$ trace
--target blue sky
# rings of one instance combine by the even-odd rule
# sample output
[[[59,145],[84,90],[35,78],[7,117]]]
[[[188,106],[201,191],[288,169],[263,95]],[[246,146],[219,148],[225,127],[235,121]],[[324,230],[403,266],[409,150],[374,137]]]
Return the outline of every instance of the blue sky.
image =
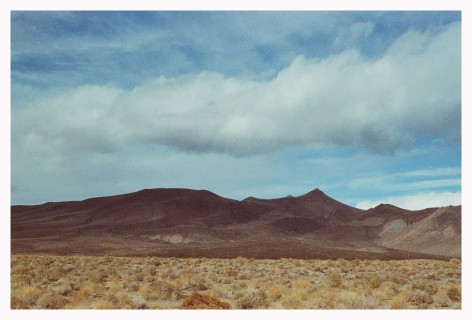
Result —
[[[250,196],[269,198],[303,194],[317,187],[337,200],[366,209],[386,201],[410,209],[461,203],[461,16],[459,12],[378,12],[266,12],[32,12],[12,11],[11,18],[11,198],[13,204],[28,204],[77,199],[136,191],[145,188],[180,187],[210,190],[222,196],[240,199]]]

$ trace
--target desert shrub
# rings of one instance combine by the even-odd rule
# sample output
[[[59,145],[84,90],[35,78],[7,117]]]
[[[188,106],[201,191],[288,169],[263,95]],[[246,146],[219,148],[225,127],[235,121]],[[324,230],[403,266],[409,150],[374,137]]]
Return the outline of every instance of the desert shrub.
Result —
[[[350,262],[352,264],[350,265],[357,266],[358,266],[362,264],[362,261],[358,259],[355,259]]]
[[[406,273],[406,275],[410,277],[418,274],[422,271],[420,266],[416,264],[413,263],[407,270]]]
[[[337,271],[331,271],[328,275],[328,280],[329,278],[330,285],[337,288],[341,286],[342,282],[342,274]]]
[[[374,289],[379,288],[381,284],[381,280],[380,276],[376,273],[369,273],[364,276],[364,284],[367,288],[372,289]]]
[[[299,309],[303,307],[304,303],[305,297],[302,297],[300,290],[290,290],[287,294],[283,295],[281,301],[284,307],[284,308],[291,309]]]
[[[147,265],[158,265],[162,264],[162,262],[166,259],[164,258],[154,256],[152,257],[147,257],[145,263]],[[124,259],[123,257],[122,259]]]
[[[66,282],[64,283],[63,283],[59,286],[56,288],[56,292],[64,296],[67,296],[71,294],[74,290],[73,291],[74,285],[71,283]]]
[[[437,273],[429,273],[426,275],[426,279],[431,280],[439,280],[440,278]]]
[[[120,300],[116,293],[112,292],[111,292],[104,297],[107,303],[112,305],[114,307],[110,308],[113,309],[118,308],[120,304]]]
[[[277,284],[271,284],[267,287],[266,291],[269,298],[273,301],[277,301],[282,295],[285,289],[285,288],[283,285],[279,284],[275,283]]]
[[[146,299],[140,296],[134,296],[132,299],[132,309],[148,309],[149,307],[147,303]]]
[[[20,274],[22,275],[18,275],[12,276],[11,280],[14,285],[16,286],[31,285],[33,280],[33,278],[31,275],[25,274]],[[13,286],[12,287],[13,289]]]
[[[325,267],[329,269],[335,267],[336,265],[335,261],[333,260],[327,260],[326,263]]]
[[[325,267],[319,263],[318,262],[314,262],[314,263],[313,267],[312,267],[314,271],[324,273],[325,271]]]
[[[230,277],[221,276],[216,279],[218,283],[225,284],[231,284],[233,281],[234,280]]]
[[[114,304],[119,307],[117,308],[124,309],[131,309],[134,307],[134,303],[132,299],[128,293],[124,292],[119,292],[115,294],[116,300],[116,301]]]
[[[331,288],[326,288],[321,295],[319,295],[316,301],[315,308],[326,309],[333,309],[337,307],[338,299],[338,294],[335,290]]]
[[[412,288],[415,289],[421,290],[430,295],[432,295],[436,294],[438,290],[438,286],[436,282],[421,279],[414,282],[413,281]]]
[[[432,297],[419,290],[416,290],[412,292],[409,299],[409,302],[416,304],[431,304],[434,302],[433,301]]]
[[[225,276],[230,277],[236,277],[238,273],[235,269],[231,268],[229,269],[227,269],[224,273]]]
[[[205,294],[216,299],[231,300],[235,308],[275,308],[282,307],[290,309],[309,308],[352,308],[356,309],[375,308],[457,308],[461,300],[461,273],[460,260],[441,261],[427,260],[386,261],[304,260],[289,259],[273,260],[223,259],[109,258],[110,262],[98,263],[99,257],[72,257],[12,256],[11,271],[11,308],[91,308],[102,309],[175,308],[193,292],[207,290]]]
[[[458,302],[462,301],[461,300],[461,291],[457,286],[453,285],[448,287],[446,292],[448,297],[453,301]]]
[[[377,309],[382,307],[381,300],[379,300],[379,298],[374,295],[372,296],[367,295],[363,295],[363,297],[361,300],[361,309]]]
[[[193,293],[191,296],[183,300],[180,308],[183,309],[229,309],[232,307],[227,303],[219,300],[215,298],[210,296],[197,293]]]
[[[233,295],[231,291],[230,290],[226,290],[226,288],[220,287],[215,287],[210,290],[206,291],[206,294],[214,297],[220,299],[232,299]]]
[[[347,291],[338,297],[338,299],[336,303],[336,307],[342,309],[361,309],[362,302],[363,298],[357,293],[349,291]]]
[[[209,289],[210,285],[204,278],[198,275],[197,275],[193,277],[192,277],[189,282],[190,287],[195,291],[196,290],[200,291]]]
[[[31,307],[35,305],[38,298],[45,292],[39,288],[35,286],[23,286],[12,291],[11,296],[11,307],[14,309],[26,309]]]
[[[107,264],[115,262],[117,259],[117,258],[107,255],[103,257],[99,260],[99,263],[103,264]]]
[[[253,275],[251,271],[249,270],[245,270],[243,271],[238,273],[237,277],[234,279],[241,280],[249,280],[253,278]]]
[[[383,281],[379,288],[376,289],[374,293],[383,301],[393,299],[391,298],[400,292],[400,286],[390,281]],[[365,294],[369,294],[369,290],[366,290]]]
[[[401,285],[406,284],[408,279],[404,274],[396,273],[391,275],[390,275],[389,279],[393,282],[399,285]]]
[[[239,267],[248,263],[248,259],[243,257],[237,257],[234,261],[236,266]]]
[[[23,299],[20,297],[16,296],[12,296],[10,301],[10,305],[11,309],[28,309],[32,306],[31,305],[28,300]]]
[[[72,302],[74,305],[81,304],[88,300],[88,299],[92,297],[97,290],[97,285],[88,283],[81,286],[80,289],[74,292],[71,297]]]
[[[161,299],[169,299],[173,296],[174,288],[170,282],[166,281],[158,281],[160,282],[156,282],[153,286],[155,290],[154,292],[156,296],[157,296]]]
[[[253,281],[254,287],[259,288],[263,287],[267,284],[267,280],[271,279],[270,278],[262,279],[263,278],[258,278]]]
[[[140,282],[142,282],[144,279],[145,275],[143,271],[138,271],[134,276],[134,280]]]
[[[264,291],[257,289],[250,289],[248,290],[247,290],[239,296],[237,303],[238,308],[241,309],[257,309],[257,308],[266,306],[268,303],[267,295]]]
[[[105,270],[101,269],[94,272],[92,274],[90,278],[91,281],[97,283],[101,283],[106,281],[108,277],[108,272]]]
[[[444,291],[446,290],[442,290],[438,292],[438,293],[434,298],[434,300],[437,308],[438,307],[444,308],[451,307],[451,301],[446,292]]]
[[[55,282],[62,278],[65,272],[62,269],[58,268],[53,268],[55,269],[50,269],[46,274],[46,279],[50,282]]]
[[[291,285],[293,288],[302,289],[306,289],[312,286],[311,285],[307,280],[293,280],[292,282],[291,280]]]
[[[170,267],[162,273],[162,277],[163,279],[174,280],[178,278],[178,273],[172,268],[174,267]]]
[[[11,270],[12,274],[19,275],[26,275],[30,273],[31,269],[30,267],[26,265],[21,264],[19,265],[12,266]]]
[[[297,259],[291,259],[291,263],[292,263],[294,267],[301,267],[302,263],[302,261]]]
[[[449,264],[453,266],[454,267],[460,266],[461,264],[461,260],[460,260],[456,258],[453,258],[449,260]]]
[[[53,292],[49,292],[37,299],[37,303],[40,308],[49,309],[60,309],[64,308],[66,304],[70,302],[70,300],[57,293]]]
[[[107,272],[108,278],[109,279],[119,279],[121,278],[120,271],[117,266],[113,265],[110,265],[106,272]]]
[[[67,273],[75,269],[76,268],[75,265],[71,264],[65,264],[62,268],[63,271]]]
[[[453,278],[460,275],[460,272],[456,270],[452,270],[450,269],[446,271],[445,274],[448,278]]]
[[[132,292],[137,292],[140,288],[140,283],[135,281],[129,281],[124,284],[124,287],[127,291]]]
[[[233,282],[233,286],[232,286],[234,290],[239,290],[248,288],[250,282],[245,280],[241,280],[239,281]]]
[[[106,301],[102,301],[95,304],[94,308],[97,309],[102,310],[117,309],[117,308],[112,302]]]

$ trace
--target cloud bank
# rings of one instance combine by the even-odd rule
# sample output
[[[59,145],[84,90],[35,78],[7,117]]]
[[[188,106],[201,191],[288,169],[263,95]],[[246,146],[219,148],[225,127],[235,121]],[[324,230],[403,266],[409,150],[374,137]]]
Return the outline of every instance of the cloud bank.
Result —
[[[322,59],[298,56],[274,77],[265,81],[242,77],[228,77],[216,72],[203,72],[172,77],[150,78],[131,90],[108,86],[83,86],[63,92],[39,98],[12,109],[13,139],[34,151],[44,154],[78,151],[102,153],[111,152],[129,143],[166,145],[185,152],[200,153],[211,152],[242,156],[273,152],[294,145],[323,146],[330,145],[347,146],[382,154],[393,153],[400,149],[411,148],[418,136],[460,142],[461,84],[460,23],[451,23],[436,33],[411,30],[401,36],[388,48],[383,56],[374,59],[365,57],[357,49],[349,49]],[[370,32],[370,25],[358,25],[352,30],[360,36]]]

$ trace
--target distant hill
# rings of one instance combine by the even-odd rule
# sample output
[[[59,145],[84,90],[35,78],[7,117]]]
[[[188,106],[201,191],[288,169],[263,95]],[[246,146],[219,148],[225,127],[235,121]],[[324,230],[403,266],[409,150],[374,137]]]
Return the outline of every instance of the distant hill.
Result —
[[[175,189],[147,189],[132,193],[77,201],[48,203],[40,205],[11,207],[11,253],[81,254],[88,255],[149,255],[191,257],[234,257],[241,256],[261,258],[356,258],[367,259],[440,258],[461,257],[461,207],[429,208],[423,210],[411,211],[386,204],[367,210],[363,210],[346,205],[328,196],[318,189],[297,197],[290,196],[276,199],[259,199],[250,197],[240,201],[221,197],[207,190]]]

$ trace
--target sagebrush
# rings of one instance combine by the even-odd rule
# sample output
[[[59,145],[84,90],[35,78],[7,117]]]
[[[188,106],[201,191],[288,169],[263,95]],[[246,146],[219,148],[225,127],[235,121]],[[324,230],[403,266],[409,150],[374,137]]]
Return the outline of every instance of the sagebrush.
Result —
[[[51,256],[15,255],[11,257],[11,309],[155,309],[198,308],[275,309],[414,309],[461,308],[461,263],[457,258],[450,261],[426,260],[400,260],[390,261],[368,260],[298,260],[294,259],[262,260],[241,258],[233,259],[130,257]]]

